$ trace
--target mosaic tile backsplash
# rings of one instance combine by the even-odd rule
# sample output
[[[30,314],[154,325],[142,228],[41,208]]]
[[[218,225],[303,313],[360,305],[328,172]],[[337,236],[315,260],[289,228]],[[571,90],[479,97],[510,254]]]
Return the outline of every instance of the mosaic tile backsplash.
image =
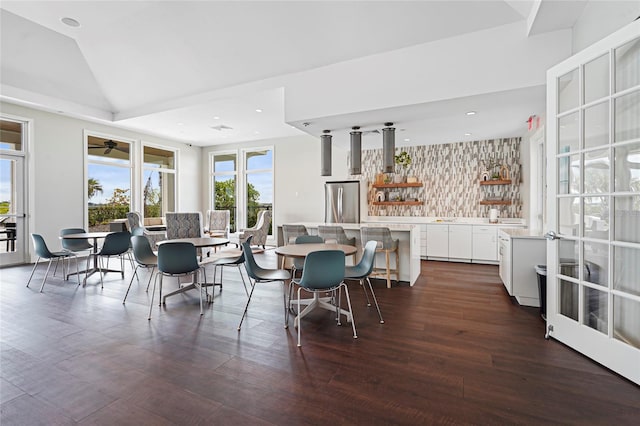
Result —
[[[401,166],[396,165],[396,173],[401,173],[406,176],[415,176],[424,187],[416,188],[384,189],[388,196],[401,196],[406,200],[417,199],[422,202],[420,206],[378,206],[373,204],[377,190],[373,185],[382,168],[382,149],[362,150],[362,174],[350,177],[359,180],[368,188],[368,216],[416,216],[439,217],[488,217],[490,208],[498,208],[501,217],[522,218],[522,204],[520,192],[521,173],[520,158],[520,138],[506,138],[502,139],[396,148],[396,155],[405,150],[411,156],[412,162],[404,171]],[[484,169],[489,168],[489,179],[493,172],[499,172],[502,166],[506,166],[506,172],[512,183],[507,185],[479,185]],[[480,200],[495,199],[509,200],[511,205],[481,205]]]

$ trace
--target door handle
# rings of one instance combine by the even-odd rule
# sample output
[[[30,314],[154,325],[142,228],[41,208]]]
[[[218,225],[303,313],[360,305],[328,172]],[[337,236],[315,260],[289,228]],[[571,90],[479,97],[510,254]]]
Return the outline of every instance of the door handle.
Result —
[[[550,231],[545,234],[544,233],[544,238],[545,238],[550,241],[555,240],[562,238],[554,231]]]

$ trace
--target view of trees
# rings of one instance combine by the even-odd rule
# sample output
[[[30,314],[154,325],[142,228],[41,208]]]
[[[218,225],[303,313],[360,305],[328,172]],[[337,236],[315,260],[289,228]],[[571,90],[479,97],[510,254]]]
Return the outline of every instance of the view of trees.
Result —
[[[235,193],[236,183],[235,179],[220,181],[215,181],[215,200],[214,204],[216,209],[221,210],[230,210],[231,214],[231,223],[230,227],[232,232],[236,232],[236,191]],[[261,205],[259,202],[260,194],[252,184],[247,183],[247,200],[248,222],[249,226],[253,226],[257,220],[257,214],[260,209],[269,209],[271,205]]]
[[[126,213],[130,210],[130,200],[129,189],[125,189],[115,188],[111,197],[107,200],[107,204],[89,205],[89,224],[90,228],[107,223],[115,219],[122,219],[126,217]],[[99,181],[94,178],[88,178],[88,197],[90,199],[99,193],[103,193],[103,188]]]

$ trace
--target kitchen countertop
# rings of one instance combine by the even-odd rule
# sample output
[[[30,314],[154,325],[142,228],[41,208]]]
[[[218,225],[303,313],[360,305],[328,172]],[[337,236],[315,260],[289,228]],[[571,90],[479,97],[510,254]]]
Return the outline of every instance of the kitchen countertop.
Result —
[[[511,228],[509,229],[501,229],[499,232],[503,233],[512,238],[519,238],[540,239],[544,239],[544,236],[538,231],[533,231],[529,229],[521,228]]]
[[[362,221],[365,223],[392,223],[437,224],[470,224],[483,225],[498,226],[502,227],[507,226],[526,226],[525,220],[520,218],[503,218],[498,220],[498,223],[489,223],[489,218],[465,217],[427,217],[379,216],[370,216]]]

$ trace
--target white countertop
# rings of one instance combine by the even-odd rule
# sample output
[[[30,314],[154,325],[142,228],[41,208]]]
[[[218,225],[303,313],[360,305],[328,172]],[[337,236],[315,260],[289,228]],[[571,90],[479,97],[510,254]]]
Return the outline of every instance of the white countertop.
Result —
[[[308,222],[296,222],[296,224],[303,225],[308,228],[316,228],[320,225],[335,226],[340,226],[346,230],[358,230],[364,227],[371,226],[386,227],[390,229],[390,231],[410,231],[415,228],[419,224],[395,223],[373,223],[369,222],[363,223],[330,223]]]
[[[503,227],[506,226],[517,226],[519,227],[526,226],[525,220],[521,218],[502,218],[498,220],[498,223],[489,223],[489,218],[465,217],[457,217],[453,218],[449,217],[429,217],[380,216],[369,216],[362,222],[367,224],[376,223],[394,223],[405,224],[409,223],[420,224],[429,224],[433,223],[442,224],[468,224],[487,225]]]
[[[499,232],[504,234],[512,238],[523,238],[540,239],[544,239],[544,236],[538,231],[533,231],[529,229],[519,228],[510,228],[508,229],[500,229]]]

